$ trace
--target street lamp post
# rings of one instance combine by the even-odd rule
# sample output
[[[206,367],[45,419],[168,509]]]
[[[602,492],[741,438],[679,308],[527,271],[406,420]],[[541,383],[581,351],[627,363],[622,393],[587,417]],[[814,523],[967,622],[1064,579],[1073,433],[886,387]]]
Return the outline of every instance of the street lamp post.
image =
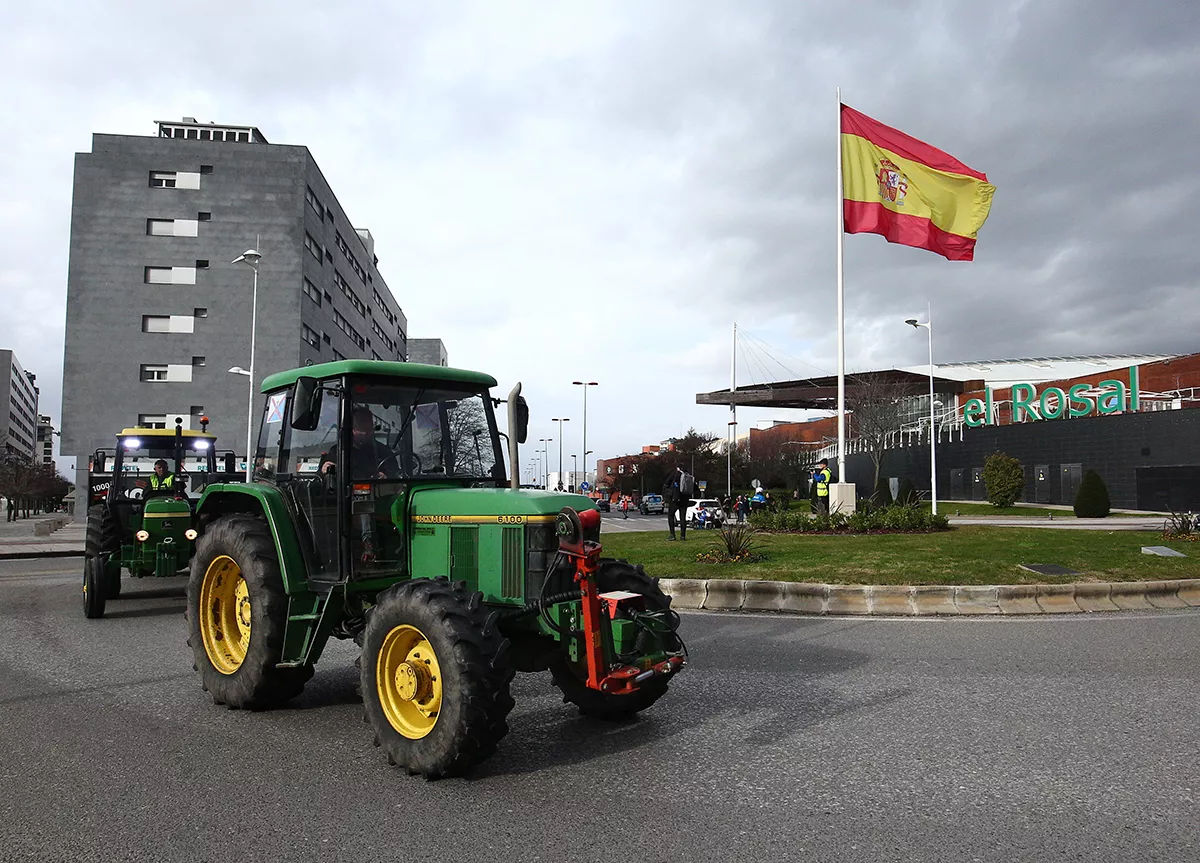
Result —
[[[253,431],[255,348],[257,297],[258,265],[262,256],[256,249],[249,249],[230,263],[244,263],[253,270],[252,297],[252,312],[250,334],[250,364],[248,372],[249,380],[249,391],[247,421],[246,468],[246,483],[252,482],[253,474],[253,458],[252,441]]]
[[[578,467],[576,454],[571,454],[573,469],[569,479],[568,488],[572,491],[576,491],[577,485],[575,481],[577,474],[577,469]]]
[[[927,322],[921,323],[915,318],[906,319],[905,323],[915,328],[926,328],[928,333],[929,357],[929,389],[930,411],[930,447],[931,469],[931,496],[932,514],[937,515],[936,468],[936,420],[934,396],[934,369],[933,360],[931,306],[927,310]]]
[[[558,490],[562,491],[562,473],[563,463],[562,440],[563,431],[562,430],[562,423],[571,420],[565,416],[564,418],[552,418],[552,421],[559,423],[559,448],[558,471]]]
[[[543,454],[543,478],[542,485],[543,489],[548,489],[548,443],[553,441],[553,438],[545,438],[538,441],[543,444],[542,452]]]
[[[582,442],[584,454],[583,462],[584,470],[584,475],[585,482],[587,477],[587,456],[590,452],[587,448],[586,444],[587,428],[587,396],[588,388],[592,386],[597,386],[599,382],[589,381],[573,381],[572,384],[583,387],[583,427]]]

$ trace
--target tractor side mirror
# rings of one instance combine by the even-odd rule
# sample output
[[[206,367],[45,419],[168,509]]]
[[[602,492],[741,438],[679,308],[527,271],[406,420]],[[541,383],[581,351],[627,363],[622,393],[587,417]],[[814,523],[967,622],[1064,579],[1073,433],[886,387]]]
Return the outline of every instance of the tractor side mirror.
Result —
[[[296,430],[305,431],[311,431],[317,428],[319,421],[322,392],[319,382],[315,378],[302,376],[297,379],[292,399],[291,414],[291,427]]]
[[[223,458],[223,472],[227,474],[233,474],[237,472],[236,454],[232,452],[227,452]]]
[[[98,449],[93,456],[93,472],[98,473],[102,473],[105,471],[106,463],[106,457],[104,452]]]
[[[515,412],[517,439],[518,443],[524,444],[527,439],[529,416],[529,408],[523,396],[518,395],[516,399],[514,408]]]

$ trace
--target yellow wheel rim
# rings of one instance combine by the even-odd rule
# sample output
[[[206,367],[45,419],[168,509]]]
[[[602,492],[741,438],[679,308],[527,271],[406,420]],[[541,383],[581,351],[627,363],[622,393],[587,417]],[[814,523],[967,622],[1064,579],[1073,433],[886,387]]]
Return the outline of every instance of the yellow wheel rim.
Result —
[[[384,715],[397,732],[409,739],[421,739],[430,733],[436,724],[442,700],[443,686],[439,663],[431,644],[421,630],[409,625],[399,625],[390,630],[384,638],[376,663],[376,688]]]
[[[230,557],[223,555],[215,558],[206,570],[200,591],[199,612],[201,636],[207,656],[216,670],[227,675],[235,673],[245,659],[251,636],[251,605],[246,582],[237,563]]]

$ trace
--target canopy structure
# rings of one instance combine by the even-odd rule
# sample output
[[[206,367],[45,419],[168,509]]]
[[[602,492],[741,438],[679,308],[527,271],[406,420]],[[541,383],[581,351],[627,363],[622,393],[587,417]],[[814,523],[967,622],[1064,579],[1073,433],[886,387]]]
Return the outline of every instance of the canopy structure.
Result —
[[[695,403],[703,405],[735,405],[741,407],[790,408],[837,411],[837,375],[823,377],[740,386],[732,392],[727,389],[697,394]],[[915,392],[928,391],[929,374],[896,369],[846,375],[847,392],[853,392],[857,378],[870,375],[873,383],[895,384],[899,387],[911,387]],[[934,377],[934,391],[941,393],[960,393],[964,391],[964,381]]]

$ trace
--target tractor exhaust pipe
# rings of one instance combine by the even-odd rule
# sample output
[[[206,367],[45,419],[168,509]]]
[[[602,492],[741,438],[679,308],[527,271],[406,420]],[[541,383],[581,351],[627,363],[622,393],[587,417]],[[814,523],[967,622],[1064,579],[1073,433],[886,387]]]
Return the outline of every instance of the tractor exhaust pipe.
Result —
[[[525,442],[527,433],[529,408],[521,394],[522,384],[518,381],[508,395],[507,403],[508,443],[510,472],[510,487],[514,490],[519,490],[520,484],[520,470],[518,445]]]

